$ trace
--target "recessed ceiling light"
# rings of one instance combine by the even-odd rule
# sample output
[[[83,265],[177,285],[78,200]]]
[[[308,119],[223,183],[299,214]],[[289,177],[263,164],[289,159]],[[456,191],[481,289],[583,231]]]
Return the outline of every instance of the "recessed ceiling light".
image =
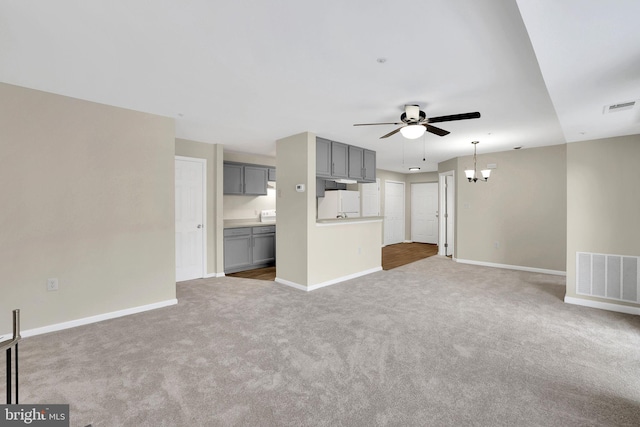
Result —
[[[410,166],[409,171],[419,171],[420,169],[420,167],[411,167]]]

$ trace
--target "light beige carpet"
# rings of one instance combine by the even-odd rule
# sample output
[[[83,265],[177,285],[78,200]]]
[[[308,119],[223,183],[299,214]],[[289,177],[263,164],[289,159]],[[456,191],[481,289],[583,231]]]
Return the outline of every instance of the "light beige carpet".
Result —
[[[191,281],[178,285],[179,305],[24,340],[21,344],[21,400],[26,403],[70,403],[72,426],[119,426],[461,426],[640,426],[640,317],[563,304],[564,278],[560,277],[458,264],[443,257],[433,257],[393,270],[381,272],[307,293],[270,282],[245,279],[223,278]]]

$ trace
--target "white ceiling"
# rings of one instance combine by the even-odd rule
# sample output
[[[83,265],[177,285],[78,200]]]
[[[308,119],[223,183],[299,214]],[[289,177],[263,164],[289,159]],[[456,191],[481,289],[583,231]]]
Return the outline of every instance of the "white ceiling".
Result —
[[[587,139],[640,133],[640,109],[603,115],[603,105],[640,99],[640,0],[420,0],[408,3],[386,0],[245,0],[234,2],[214,0],[119,0],[0,0],[0,81],[41,90],[175,118],[177,137],[224,145],[226,150],[275,155],[275,140],[304,131],[378,151],[378,168],[403,172],[416,165],[424,171],[437,170],[437,162],[472,153],[471,140],[479,140],[478,153],[557,144]],[[477,111],[483,116],[479,119],[437,124],[452,133],[442,138],[431,134],[413,142],[397,134],[383,141],[378,138],[395,126],[352,127],[354,123],[397,121],[406,103],[418,103],[429,117]]]

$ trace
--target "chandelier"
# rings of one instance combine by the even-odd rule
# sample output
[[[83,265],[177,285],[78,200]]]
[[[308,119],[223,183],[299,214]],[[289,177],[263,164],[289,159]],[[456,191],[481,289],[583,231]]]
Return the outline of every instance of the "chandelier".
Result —
[[[479,179],[486,182],[490,176],[491,170],[487,169],[481,170],[482,178],[478,178],[477,172],[476,161],[476,146],[480,141],[473,141],[471,142],[474,146],[474,155],[473,159],[474,163],[474,167],[473,170],[465,170],[465,174],[469,182],[475,182]]]

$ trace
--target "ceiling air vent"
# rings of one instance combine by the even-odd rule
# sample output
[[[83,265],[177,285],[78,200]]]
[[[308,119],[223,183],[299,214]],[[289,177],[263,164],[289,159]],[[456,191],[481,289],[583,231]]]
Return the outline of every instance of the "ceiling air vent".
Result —
[[[629,110],[634,108],[636,104],[636,101],[629,101],[631,102],[626,102],[609,105],[605,106],[604,109],[603,114],[605,114],[622,111]]]

